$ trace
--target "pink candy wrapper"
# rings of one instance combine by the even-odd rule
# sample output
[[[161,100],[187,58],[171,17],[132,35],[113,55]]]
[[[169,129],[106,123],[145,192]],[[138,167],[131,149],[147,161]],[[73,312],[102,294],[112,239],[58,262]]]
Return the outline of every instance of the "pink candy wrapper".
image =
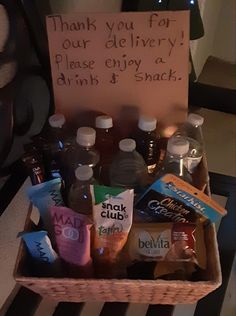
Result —
[[[50,212],[53,226],[55,234],[55,238],[59,254],[62,259],[67,263],[82,267],[87,267],[91,272],[92,260],[90,254],[90,230],[92,225],[91,222],[87,216],[82,214],[79,214],[70,209],[66,207],[58,206],[50,206]]]

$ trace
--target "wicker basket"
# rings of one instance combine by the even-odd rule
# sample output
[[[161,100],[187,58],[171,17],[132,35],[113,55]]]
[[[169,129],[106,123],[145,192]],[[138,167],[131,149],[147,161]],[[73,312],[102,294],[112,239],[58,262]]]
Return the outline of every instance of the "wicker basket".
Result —
[[[27,256],[23,242],[21,242],[15,268],[14,275],[16,282],[49,299],[60,301],[82,302],[83,301],[113,301],[139,303],[158,304],[168,304],[193,303],[205,296],[221,285],[221,273],[215,228],[214,225],[210,225],[205,228],[205,238],[207,254],[207,269],[202,277],[202,281],[193,282],[189,281],[143,280],[115,279],[82,279],[64,278],[42,277],[32,277],[27,270]],[[32,223],[30,217],[32,208],[30,206],[25,226],[25,231],[31,229]]]

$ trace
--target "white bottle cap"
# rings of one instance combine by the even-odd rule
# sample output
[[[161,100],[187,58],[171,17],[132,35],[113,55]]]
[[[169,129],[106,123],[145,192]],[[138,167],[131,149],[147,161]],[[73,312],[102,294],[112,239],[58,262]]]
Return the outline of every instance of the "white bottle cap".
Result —
[[[167,151],[171,154],[176,155],[183,156],[187,154],[189,150],[189,144],[188,140],[183,137],[179,136],[173,136],[168,140],[167,147]]]
[[[192,125],[197,126],[201,126],[204,122],[204,118],[201,116],[197,114],[191,113],[188,115],[187,122],[188,122]]]
[[[126,152],[130,152],[134,151],[136,147],[136,143],[135,140],[128,138],[124,139],[119,142],[119,149],[122,151]]]
[[[152,117],[144,116],[140,116],[138,124],[138,126],[141,130],[149,132],[155,130],[157,125],[157,121],[156,118]]]
[[[55,114],[51,116],[50,116],[48,120],[50,126],[53,127],[58,128],[62,128],[63,124],[64,126],[65,120],[65,116],[62,114]]]
[[[82,181],[86,181],[92,178],[93,176],[93,172],[92,168],[86,165],[78,167],[75,171],[75,175],[77,179]]]
[[[96,136],[96,132],[93,128],[87,127],[80,127],[82,128],[78,128],[77,133],[76,141],[79,145],[84,146],[92,147],[95,143]]]
[[[102,115],[97,117],[96,116],[95,125],[97,128],[105,129],[108,129],[113,127],[113,122],[112,117],[106,115]]]

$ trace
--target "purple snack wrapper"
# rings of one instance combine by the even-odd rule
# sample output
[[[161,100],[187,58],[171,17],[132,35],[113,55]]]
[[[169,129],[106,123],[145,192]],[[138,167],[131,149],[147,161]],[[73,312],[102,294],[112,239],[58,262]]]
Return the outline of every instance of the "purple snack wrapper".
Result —
[[[92,264],[92,260],[90,254],[90,229],[92,225],[91,220],[85,215],[77,213],[70,209],[66,207],[58,206],[51,206],[49,210],[51,215],[55,236],[57,246],[60,257],[66,262],[78,266],[88,266]]]

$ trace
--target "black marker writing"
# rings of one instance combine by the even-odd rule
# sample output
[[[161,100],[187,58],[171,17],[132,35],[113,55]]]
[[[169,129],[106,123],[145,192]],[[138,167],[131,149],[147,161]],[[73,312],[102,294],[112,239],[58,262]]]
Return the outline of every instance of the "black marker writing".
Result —
[[[116,23],[114,22],[106,22],[106,25],[109,31],[109,37],[111,36],[113,31],[120,31],[124,30],[129,31],[134,30],[134,23],[131,21],[120,21]]]
[[[65,39],[62,43],[62,48],[66,50],[73,48],[76,49],[80,48],[85,49],[86,49],[91,41],[89,40],[81,39],[73,40],[69,39]]]
[[[112,80],[111,78],[110,83],[115,84],[119,81],[118,80],[119,75],[114,73],[112,75]]]
[[[140,72],[135,74],[135,80],[138,82],[145,82],[162,81],[176,81],[176,71],[172,70],[174,69],[168,69],[170,70],[159,73],[154,73]]]
[[[149,17],[148,21],[149,25],[150,28],[155,27],[163,27],[168,28],[173,23],[171,22],[176,22],[176,20],[172,20],[167,17],[168,18],[162,18],[158,16],[160,15],[156,13],[152,13]]]
[[[96,31],[97,27],[96,26],[96,20],[94,19],[90,19],[90,17],[86,17],[82,18],[84,20],[69,22],[65,21],[61,15],[52,15],[47,18],[54,20],[53,21],[53,22],[54,31],[66,32],[71,31],[71,32],[78,31]]]

